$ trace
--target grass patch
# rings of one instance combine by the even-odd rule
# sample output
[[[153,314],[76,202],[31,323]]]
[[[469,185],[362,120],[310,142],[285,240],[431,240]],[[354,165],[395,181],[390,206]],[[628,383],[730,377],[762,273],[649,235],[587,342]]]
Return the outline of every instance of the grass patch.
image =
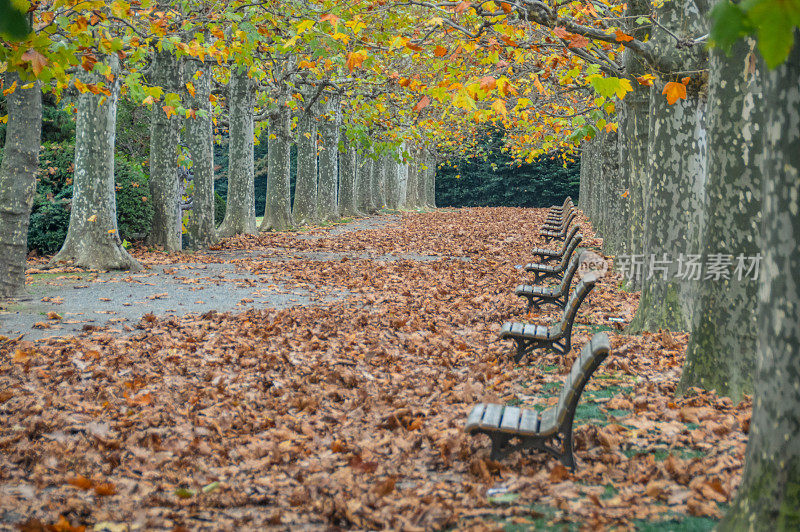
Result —
[[[607,414],[616,418],[619,418],[627,416],[631,414],[631,410],[621,409],[619,410],[611,410],[607,411]]]
[[[640,455],[645,455],[652,454],[655,461],[663,461],[671,454],[672,454],[682,459],[702,458],[706,453],[692,449],[682,448],[675,448],[673,449],[657,449],[651,452],[644,451],[637,449],[626,449],[621,451],[626,457],[631,458]]]
[[[708,517],[698,517],[679,514],[674,514],[668,520],[657,521],[635,520],[633,523],[637,531],[642,532],[704,532],[712,530],[716,527],[719,521]]]

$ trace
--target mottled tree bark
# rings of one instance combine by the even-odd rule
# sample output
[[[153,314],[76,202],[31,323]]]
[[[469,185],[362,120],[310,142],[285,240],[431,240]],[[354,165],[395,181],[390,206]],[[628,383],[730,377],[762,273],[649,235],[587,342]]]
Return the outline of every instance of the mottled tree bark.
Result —
[[[16,73],[8,72],[4,74],[4,85],[6,89],[17,83],[17,89],[6,96],[8,118],[2,163],[0,165],[0,299],[16,297],[21,294],[24,287],[24,275],[26,264],[28,226],[35,193],[36,183],[35,179],[41,142],[42,100],[41,89],[37,81],[31,88],[22,89],[26,83]]]
[[[229,83],[229,119],[230,125],[228,187],[225,217],[218,230],[219,237],[225,238],[239,234],[256,234],[254,179],[254,119],[255,97],[253,83],[249,77],[245,66],[233,69]]]
[[[376,156],[372,163],[371,182],[371,192],[373,208],[373,212],[376,212],[385,207],[385,175],[384,166],[381,160],[382,156]]]
[[[325,112],[319,127],[319,132],[322,143],[322,149],[319,155],[319,166],[317,212],[319,219],[323,221],[331,221],[337,219],[339,215],[337,204],[338,158],[339,131],[341,123],[341,114],[338,95],[329,94],[324,105]]]
[[[339,153],[339,169],[340,179],[339,202],[339,213],[343,216],[361,216],[362,214],[357,206],[356,201],[358,187],[357,154],[356,149],[350,146],[346,136],[342,135],[344,151]]]
[[[425,183],[424,194],[424,203],[427,208],[436,209],[435,194],[435,185],[437,168],[438,164],[434,155],[428,157],[428,165]]]
[[[390,209],[397,209],[400,205],[400,184],[399,179],[398,164],[393,156],[388,155],[384,157],[384,163],[386,175],[386,206]]]
[[[357,193],[357,198],[359,209],[363,212],[370,214],[374,213],[377,209],[373,198],[373,168],[374,160],[366,154],[360,154],[358,159],[359,185]]]
[[[418,160],[418,151],[412,147],[410,151],[410,158],[408,162],[408,169],[406,191],[406,198],[405,202],[407,207],[413,209],[420,208],[418,192],[420,182],[419,177],[420,168]]]
[[[622,199],[621,180],[621,173],[619,155],[619,136],[616,131],[604,132],[602,148],[602,168],[601,173],[603,194],[601,199],[600,214],[604,252],[615,256],[620,251],[624,225],[623,212],[624,197]]]
[[[407,150],[404,144],[401,150],[401,161],[398,165],[397,172],[398,170],[398,195],[399,197],[398,201],[400,207],[406,207],[408,178],[409,165],[408,162],[403,155]]]
[[[78,96],[75,141],[74,177],[69,226],[65,241],[60,250],[52,259],[51,264],[69,263],[80,267],[103,270],[114,269],[139,271],[142,267],[123,247],[117,229],[116,195],[114,172],[115,164],[115,142],[117,107],[120,89],[119,60],[115,54],[105,57],[115,80],[104,82],[111,95],[83,93]],[[79,76],[85,84],[99,83],[99,75],[81,70]]]
[[[301,111],[296,131],[297,159],[297,167],[292,214],[293,222],[299,226],[317,223],[317,180],[318,176],[317,157],[317,118],[315,112],[316,106],[314,108],[307,113]],[[307,100],[310,95],[306,95]]]
[[[757,283],[751,279],[741,279],[734,272],[739,254],[754,258],[761,250],[759,229],[761,222],[761,174],[757,159],[761,154],[761,88],[758,78],[753,46],[743,41],[735,45],[729,57],[716,48],[711,51],[708,114],[709,145],[708,150],[708,181],[706,185],[707,207],[702,242],[702,264],[718,254],[732,254],[733,262],[726,277],[699,282],[697,294],[697,308],[680,386],[682,392],[695,385],[705,389],[713,389],[738,401],[743,394],[752,394],[755,368],[757,325]]]
[[[673,36],[661,28],[656,28],[650,41],[663,66],[672,66],[672,71],[658,76],[651,91],[648,163],[649,183],[645,190],[645,261],[666,259],[665,271],[656,270],[651,277],[651,267],[646,267],[639,306],[630,327],[631,331],[667,329],[672,330],[690,330],[696,283],[689,277],[679,277],[680,255],[697,254],[704,205],[705,167],[705,101],[698,83],[689,87],[687,98],[670,105],[662,93],[663,86],[687,70],[694,71],[707,64],[707,57],[702,47],[693,47],[682,52],[675,47]],[[702,35],[705,30],[705,14],[694,0],[685,0],[678,2],[669,2],[657,10],[660,24],[677,34],[689,36]]]
[[[644,192],[648,182],[647,161],[649,138],[649,91],[646,87],[634,82],[632,92],[628,93],[617,108],[618,112],[621,188],[624,187],[622,194],[628,193],[623,199],[624,225],[624,233],[621,238],[623,244],[618,252],[630,254],[644,254]],[[637,17],[650,15],[652,3],[648,0],[629,0],[627,3],[628,33],[643,42],[649,40],[650,25],[641,25],[634,22]],[[638,76],[648,73],[650,69],[643,58],[627,49],[624,53],[623,61],[627,73]],[[637,290],[641,288],[641,283],[637,281],[627,283],[629,287]]]
[[[268,132],[270,141],[268,149],[268,174],[265,215],[259,228],[262,232],[268,230],[283,231],[292,227],[292,219],[290,207],[290,159],[291,137],[291,111],[284,106],[280,106],[276,117],[269,119]]]
[[[149,182],[154,212],[151,230],[147,240],[154,245],[163,246],[166,251],[181,251],[181,215],[177,157],[178,158],[180,119],[176,113],[169,117],[161,105],[155,104],[152,110],[150,146],[150,173]],[[167,50],[154,51],[152,64],[151,85],[160,86],[165,92],[179,92],[182,86],[179,63],[175,55]]]
[[[742,482],[735,501],[718,529],[722,531],[759,530],[800,530],[800,444],[797,439],[800,431],[800,277],[800,126],[800,31],[795,30],[793,48],[785,64],[763,74],[765,119],[762,176],[763,182],[762,263],[759,294],[757,370],[753,411]]]
[[[188,230],[195,247],[203,248],[213,244],[218,240],[215,223],[213,137],[212,110],[209,98],[211,94],[211,68],[202,62],[188,61],[184,65],[186,72],[184,78],[192,83],[196,94],[186,94],[188,107],[194,110],[195,114],[194,118],[187,118],[185,122],[185,141],[192,163],[194,193]]]

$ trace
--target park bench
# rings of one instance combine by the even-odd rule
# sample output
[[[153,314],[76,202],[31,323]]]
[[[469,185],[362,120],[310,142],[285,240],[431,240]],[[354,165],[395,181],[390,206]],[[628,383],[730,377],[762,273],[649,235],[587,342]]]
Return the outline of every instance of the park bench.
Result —
[[[515,290],[515,294],[528,300],[526,311],[530,311],[532,307],[539,309],[540,305],[546,303],[554,304],[563,310],[566,305],[568,295],[572,280],[579,267],[581,253],[576,253],[572,257],[560,283],[556,287],[551,286],[533,285],[526,284],[517,286]]]
[[[572,211],[569,215],[559,229],[555,231],[542,230],[540,233],[542,237],[544,237],[546,241],[557,240],[565,240],[569,228],[576,215],[576,211]]]
[[[545,409],[541,413],[534,409],[483,403],[474,406],[467,419],[465,431],[471,434],[487,434],[492,444],[491,459],[499,460],[515,451],[532,448],[548,452],[558,459],[567,467],[574,471],[575,467],[573,433],[573,424],[577,406],[585,386],[595,371],[610,354],[610,346],[608,336],[604,333],[597,333],[583,348],[579,356],[575,361],[564,383],[556,406]],[[511,444],[512,440],[517,440],[516,444]]]
[[[580,228],[578,225],[571,227],[565,240],[560,250],[557,251],[544,248],[534,248],[532,251],[532,255],[538,258],[541,264],[544,264],[554,260],[561,260],[561,259],[567,250],[573,239],[577,237],[580,241],[583,235],[577,235]]]
[[[525,271],[534,273],[534,278],[532,284],[540,284],[544,279],[552,278],[558,281],[562,278],[564,273],[575,250],[582,239],[582,235],[578,233],[571,239],[566,247],[559,263],[554,265],[534,263],[532,262],[525,265]]]
[[[567,218],[573,213],[577,214],[577,210],[573,207],[566,211],[562,217],[556,220],[552,221],[549,220],[544,223],[540,229],[542,231],[557,231],[561,230]]]
[[[550,206],[548,214],[548,218],[558,218],[562,217],[563,213],[573,206],[572,198],[568,196],[564,201],[561,206]]]
[[[597,273],[589,272],[578,283],[572,292],[562,314],[561,321],[549,327],[541,325],[518,322],[505,322],[501,328],[500,339],[512,338],[516,343],[516,353],[514,357],[515,362],[519,362],[529,353],[536,348],[547,347],[558,353],[563,355],[570,351],[572,328],[580,306],[594,287],[597,281]]]

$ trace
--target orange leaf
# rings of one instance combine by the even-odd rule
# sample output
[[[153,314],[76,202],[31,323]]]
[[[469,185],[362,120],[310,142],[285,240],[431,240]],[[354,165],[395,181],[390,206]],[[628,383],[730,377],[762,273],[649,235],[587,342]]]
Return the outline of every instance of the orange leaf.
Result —
[[[466,10],[470,7],[471,7],[471,2],[465,0],[458,4],[454,9],[455,13],[460,13]]]
[[[569,43],[568,47],[575,48],[586,48],[589,44],[589,40],[584,36],[575,34],[571,34],[568,39]]]
[[[166,114],[169,119],[172,115],[176,114],[175,108],[172,106],[163,106],[162,108]]]
[[[631,36],[619,30],[615,30],[615,37],[618,42],[628,42],[633,40],[635,39]]]
[[[81,475],[76,476],[71,478],[67,480],[68,484],[83,490],[87,490],[91,488],[93,484],[92,481]]]
[[[566,31],[564,27],[556,26],[558,27],[553,28],[553,34],[560,38],[565,39],[569,37],[570,33]]]
[[[654,76],[650,74],[644,74],[644,75],[636,77],[637,80],[640,85],[647,86],[652,86],[653,84]]]
[[[629,190],[627,189],[620,195],[624,198],[627,198],[629,195]]]
[[[90,72],[93,70],[94,66],[97,62],[97,58],[91,54],[87,54],[82,57],[81,64],[82,67],[85,71]]]
[[[116,490],[115,486],[111,483],[104,483],[96,485],[94,489],[95,493],[99,496],[110,496],[116,494]]]
[[[684,85],[688,84],[691,80],[691,77],[688,77],[688,76],[681,79],[681,83],[685,84]]]
[[[46,58],[42,54],[37,51],[33,49],[28,49],[21,57],[21,59],[31,63],[31,67],[35,75],[38,76],[42,71],[48,62]]]
[[[346,64],[351,73],[355,69],[360,67],[363,63],[367,56],[367,52],[362,50],[358,52],[351,52],[348,56]]]
[[[413,109],[415,112],[419,112],[430,104],[430,98],[426,95],[424,95],[416,105],[415,105]]]
[[[435,49],[434,50],[434,55],[437,57],[442,57],[446,55],[448,51],[447,48],[440,46],[437,45]]]
[[[686,99],[687,95],[686,89],[686,85],[681,83],[673,82],[668,82],[664,87],[662,94],[666,95],[668,104],[672,105],[676,103],[678,99]]]
[[[340,17],[337,16],[333,14],[328,13],[320,17],[320,21],[329,21],[335,28],[337,27],[340,20]]]
[[[505,2],[501,2],[501,6],[502,10],[506,13],[510,13],[513,9],[511,5],[509,3]]]
[[[495,77],[490,76],[486,76],[482,78],[479,81],[481,89],[490,90],[494,89],[497,85]]]

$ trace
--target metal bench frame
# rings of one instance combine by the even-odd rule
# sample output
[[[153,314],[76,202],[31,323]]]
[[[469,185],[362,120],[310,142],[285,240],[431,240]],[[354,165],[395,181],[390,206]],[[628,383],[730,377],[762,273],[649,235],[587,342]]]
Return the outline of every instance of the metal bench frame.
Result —
[[[575,225],[570,230],[560,250],[556,251],[543,248],[534,248],[531,252],[533,256],[538,258],[542,265],[554,260],[561,260],[571,242],[576,236],[581,227]],[[578,238],[582,238],[581,234]]]
[[[573,255],[559,285],[555,288],[539,285],[519,285],[515,290],[515,295],[526,298],[528,301],[526,312],[534,308],[539,309],[540,305],[548,303],[557,306],[563,310],[566,306],[572,280],[580,264],[582,251]]]
[[[486,434],[491,440],[491,459],[499,460],[513,452],[526,449],[535,449],[547,452],[560,460],[562,464],[574,471],[575,467],[573,430],[574,416],[584,388],[596,370],[610,354],[610,345],[608,337],[605,333],[597,333],[583,348],[579,356],[575,361],[562,387],[557,405],[540,413],[535,410],[492,404],[477,404],[471,411],[466,422],[465,431],[471,434]],[[510,444],[513,439],[519,440],[516,444]]]
[[[564,355],[571,350],[571,342],[572,328],[580,306],[594,287],[597,281],[597,274],[589,271],[579,282],[574,289],[564,310],[560,321],[549,328],[545,326],[518,322],[505,322],[501,328],[500,337],[513,339],[516,343],[516,352],[513,360],[518,363],[528,354],[535,349],[542,347],[547,347],[559,354]]]
[[[561,257],[559,264],[555,266],[545,264],[531,263],[526,264],[524,268],[526,272],[532,272],[534,275],[533,284],[539,284],[543,281],[549,278],[553,278],[557,281],[561,280],[566,269],[573,254],[582,240],[582,235],[578,232],[573,239],[568,243],[564,253]]]

